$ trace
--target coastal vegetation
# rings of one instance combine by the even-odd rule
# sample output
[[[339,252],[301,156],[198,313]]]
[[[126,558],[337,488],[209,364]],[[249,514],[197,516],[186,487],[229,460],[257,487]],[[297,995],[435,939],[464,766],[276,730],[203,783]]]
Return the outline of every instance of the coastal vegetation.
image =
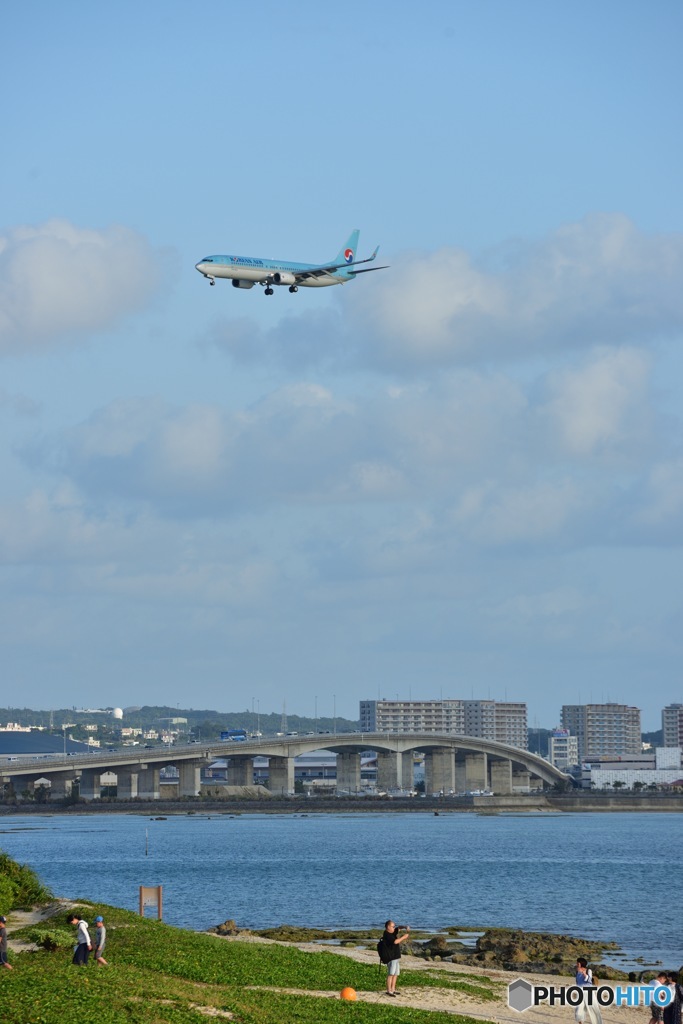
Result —
[[[6,914],[8,910],[17,909],[28,909],[37,904],[44,904],[52,898],[52,894],[40,881],[35,873],[27,866],[18,864],[3,852],[0,852],[0,904],[1,912]]]
[[[73,967],[56,954],[23,955],[15,963],[17,969],[3,977],[4,997],[3,1018],[6,1024],[60,1024],[72,1020],[84,1024],[207,1024],[207,1020],[231,1020],[239,1024],[360,1024],[476,1024],[472,1018],[437,1012],[422,1011],[400,1006],[358,1002],[350,1004],[339,1000],[319,996],[283,993],[231,984],[207,985],[151,968],[121,963],[109,969],[90,967],[85,970]]]
[[[125,964],[140,970],[151,969],[170,977],[176,977],[203,985],[276,986],[309,990],[337,991],[346,984],[360,991],[376,991],[382,987],[377,966],[359,963],[321,948],[319,953],[304,952],[294,947],[241,941],[226,941],[208,934],[183,930],[157,921],[143,918],[129,911],[103,905],[83,904],[82,914],[90,920],[99,913],[104,916],[108,930],[108,942],[117,965]],[[404,970],[402,974],[403,985],[413,988],[444,988],[463,991],[485,1000],[495,998],[491,983],[484,979],[479,983],[460,981],[457,976],[433,974],[427,971]],[[62,920],[56,919],[45,924],[29,926],[12,934],[57,951],[54,938],[66,926],[66,914]],[[74,937],[67,932],[66,952],[70,948]]]
[[[53,927],[27,928],[23,937],[34,940],[49,936],[51,949],[14,957],[15,972],[5,979],[5,1021],[14,1024],[62,1024],[66,1005],[71,1019],[78,1019],[80,1024],[117,1024],[124,1021],[144,1024],[198,1024],[210,1014],[248,1024],[322,1024],[352,1019],[361,1024],[372,1021],[404,1024],[469,1024],[469,1018],[359,1002],[351,1011],[342,1001],[326,999],[316,993],[336,994],[347,984],[360,992],[381,990],[382,983],[377,970],[328,952],[315,955],[284,947],[225,941],[147,920],[111,907],[88,906],[80,911],[90,919],[98,911],[103,913],[108,926],[108,970],[91,967],[84,971],[70,966],[72,935],[64,946],[52,944],[58,930]],[[417,972],[405,972],[405,986],[440,986],[440,980]],[[470,990],[483,998],[494,998],[488,987],[470,985]],[[311,991],[311,996],[274,991],[279,988]]]

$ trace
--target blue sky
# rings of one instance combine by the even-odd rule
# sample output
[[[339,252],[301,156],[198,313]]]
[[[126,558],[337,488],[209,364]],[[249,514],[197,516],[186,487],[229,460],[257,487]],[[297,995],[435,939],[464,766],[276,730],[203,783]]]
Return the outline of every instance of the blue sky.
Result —
[[[683,483],[682,447],[683,215],[681,196],[681,7],[679,3],[399,3],[200,5],[118,3],[15,6],[5,17],[0,48],[0,84],[5,98],[0,186],[0,639],[10,703],[40,707],[89,704],[178,703],[194,707],[288,709],[356,716],[360,698],[485,696],[528,700],[530,724],[554,725],[564,702],[610,699],[642,707],[645,728],[658,728],[660,707],[681,699]],[[275,293],[206,286],[193,263],[216,251],[321,262],[332,257],[354,227],[361,228],[361,257],[378,244],[389,269],[340,288]]]

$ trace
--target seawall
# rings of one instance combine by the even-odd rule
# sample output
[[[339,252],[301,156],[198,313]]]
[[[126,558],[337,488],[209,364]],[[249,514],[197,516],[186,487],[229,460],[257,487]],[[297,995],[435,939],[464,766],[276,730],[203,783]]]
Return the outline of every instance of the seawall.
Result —
[[[648,812],[683,813],[683,794],[654,794],[646,795],[589,793],[569,794],[539,793],[526,795],[408,798],[359,798],[350,797],[332,798],[278,797],[258,799],[228,799],[186,798],[182,800],[130,801],[106,799],[74,804],[21,802],[17,804],[0,804],[0,816],[23,814],[49,814],[120,813],[155,816],[169,814],[186,814],[289,813],[293,814],[406,812],[439,814],[452,813],[527,813],[550,812],[580,813],[585,812]]]

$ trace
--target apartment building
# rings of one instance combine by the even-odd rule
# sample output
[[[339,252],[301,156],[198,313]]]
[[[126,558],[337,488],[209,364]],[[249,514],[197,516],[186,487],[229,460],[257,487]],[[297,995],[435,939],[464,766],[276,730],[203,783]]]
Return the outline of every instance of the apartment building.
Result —
[[[683,704],[674,704],[667,705],[662,711],[663,747],[683,747]]]
[[[527,704],[522,702],[501,702],[490,700],[467,700],[463,701],[465,714],[465,735],[489,739],[523,749],[528,749]]]
[[[465,734],[465,723],[463,702],[456,700],[412,701],[384,700],[366,700],[360,702],[360,727],[362,732],[421,732],[445,734]]]
[[[420,732],[470,736],[494,740],[523,749],[528,749],[527,708],[525,703],[469,700],[407,701],[381,699],[360,701],[360,727],[362,732]]]
[[[604,704],[562,705],[561,726],[577,738],[579,759],[585,761],[602,757],[622,757],[626,755],[640,754],[642,749],[641,732],[640,709],[615,703]]]

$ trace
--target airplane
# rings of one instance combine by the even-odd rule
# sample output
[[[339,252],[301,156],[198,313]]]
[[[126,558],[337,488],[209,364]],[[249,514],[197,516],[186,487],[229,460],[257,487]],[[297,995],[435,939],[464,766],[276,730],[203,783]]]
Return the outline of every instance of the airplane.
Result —
[[[194,266],[214,286],[216,277],[231,279],[234,288],[250,289],[257,283],[265,288],[265,295],[274,294],[273,286],[288,286],[290,293],[296,293],[299,287],[323,287],[347,283],[360,274],[388,267],[374,267],[357,270],[350,269],[375,260],[379,247],[377,246],[371,256],[363,260],[354,260],[360,231],[356,228],[335,258],[326,264],[306,264],[231,255],[219,255],[207,256]]]

